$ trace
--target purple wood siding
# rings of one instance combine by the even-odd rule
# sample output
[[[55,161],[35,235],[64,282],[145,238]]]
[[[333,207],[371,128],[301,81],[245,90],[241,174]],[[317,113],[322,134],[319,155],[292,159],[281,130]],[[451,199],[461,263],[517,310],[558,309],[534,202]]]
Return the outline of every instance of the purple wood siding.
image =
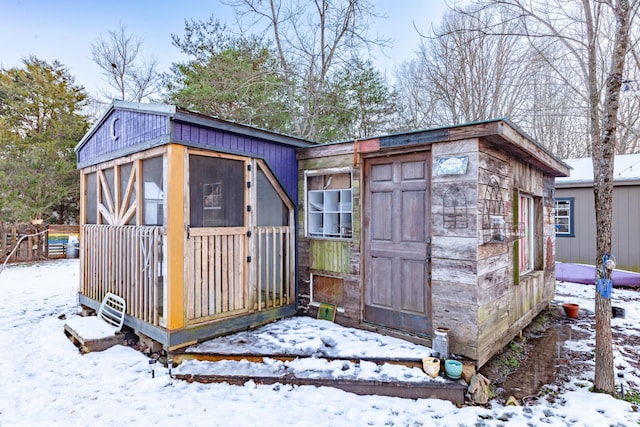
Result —
[[[80,149],[77,154],[79,164],[91,164],[93,159],[103,160],[110,153],[121,152],[127,148],[158,139],[168,134],[168,116],[130,111],[114,110]],[[118,118],[115,128],[115,133],[119,137],[115,140],[111,138],[111,124],[114,117]]]
[[[204,128],[187,124],[174,122],[174,142],[190,143],[213,149],[221,149],[231,152],[264,159],[281,183],[293,202],[297,204],[297,188],[298,174],[297,161],[295,153],[295,147],[217,130]]]

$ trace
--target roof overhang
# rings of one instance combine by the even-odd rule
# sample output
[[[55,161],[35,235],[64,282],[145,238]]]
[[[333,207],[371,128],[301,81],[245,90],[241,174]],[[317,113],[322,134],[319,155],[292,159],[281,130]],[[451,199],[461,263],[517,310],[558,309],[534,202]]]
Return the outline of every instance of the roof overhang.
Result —
[[[298,159],[311,158],[322,155],[328,147],[332,147],[331,153],[335,155],[353,153],[354,148],[362,153],[394,149],[400,149],[418,145],[427,146],[434,143],[449,142],[473,138],[481,138],[498,149],[534,166],[554,177],[564,177],[569,175],[570,167],[543,147],[535,142],[507,119],[496,119],[460,125],[400,133],[355,141],[319,145],[317,148],[312,148],[298,152]],[[354,147],[357,143],[358,147]]]

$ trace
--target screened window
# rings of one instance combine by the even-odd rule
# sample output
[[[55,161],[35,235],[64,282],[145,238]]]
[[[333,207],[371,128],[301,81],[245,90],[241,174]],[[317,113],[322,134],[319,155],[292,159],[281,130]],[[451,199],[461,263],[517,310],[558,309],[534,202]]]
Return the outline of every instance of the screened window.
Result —
[[[190,216],[190,227],[231,227],[244,225],[245,201],[245,190],[244,161],[196,155],[189,155]]]
[[[288,209],[278,193],[262,170],[258,169],[257,176],[257,226],[284,226],[288,225]]]
[[[535,237],[534,198],[528,195],[519,195],[519,223],[520,231],[519,258],[520,274],[524,274],[534,269]]]
[[[95,172],[93,172],[86,175],[86,205],[86,224],[97,224],[97,176]]]
[[[163,175],[163,157],[154,157],[142,161],[143,200],[144,225],[164,225],[164,198]]]
[[[353,229],[351,173],[340,173],[339,174],[309,175],[305,178],[307,191],[306,197],[307,207],[307,236],[312,237],[337,238],[351,238]]]
[[[556,236],[563,237],[574,237],[574,212],[573,210],[574,198],[557,198],[555,205],[555,214]]]

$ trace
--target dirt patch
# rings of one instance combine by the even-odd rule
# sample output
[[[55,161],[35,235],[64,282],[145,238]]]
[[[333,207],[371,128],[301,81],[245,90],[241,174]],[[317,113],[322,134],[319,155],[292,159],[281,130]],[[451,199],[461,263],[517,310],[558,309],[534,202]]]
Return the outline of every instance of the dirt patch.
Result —
[[[541,312],[521,334],[513,340],[480,369],[480,373],[491,380],[493,392],[498,400],[503,401],[512,396],[521,401],[536,399],[546,396],[547,400],[553,400],[555,395],[551,390],[560,388],[573,376],[577,376],[584,371],[584,362],[593,361],[593,352],[569,350],[564,342],[590,339],[592,334],[593,316],[583,312],[578,319],[567,319],[560,306],[553,306]]]

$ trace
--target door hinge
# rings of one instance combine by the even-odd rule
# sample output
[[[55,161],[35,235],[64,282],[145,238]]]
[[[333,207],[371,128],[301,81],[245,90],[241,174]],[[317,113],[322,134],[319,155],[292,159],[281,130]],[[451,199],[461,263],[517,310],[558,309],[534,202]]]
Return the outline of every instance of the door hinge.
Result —
[[[252,260],[251,256],[247,256],[247,263],[250,263]]]
[[[246,232],[247,237],[251,237],[252,236],[252,232],[250,230]]]
[[[247,188],[251,188],[251,183],[249,180],[247,183]]]
[[[247,212],[251,212],[252,208],[251,210],[251,205],[247,205]]]

